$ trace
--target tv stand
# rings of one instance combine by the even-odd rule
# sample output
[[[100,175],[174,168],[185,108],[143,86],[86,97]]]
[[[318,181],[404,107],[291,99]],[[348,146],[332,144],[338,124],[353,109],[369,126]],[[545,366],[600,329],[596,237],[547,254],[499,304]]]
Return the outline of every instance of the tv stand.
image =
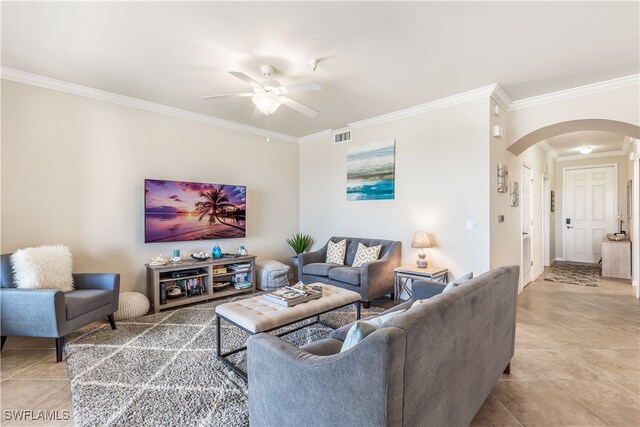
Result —
[[[204,261],[186,260],[176,263],[171,262],[159,266],[146,264],[148,294],[155,314],[162,310],[208,300],[226,297],[239,294],[251,293],[255,291],[255,256],[251,255],[239,256],[224,257],[217,259],[209,259]],[[182,296],[175,299],[167,299],[164,303],[161,293],[161,287],[165,288],[183,283],[186,288],[188,284],[198,284],[198,289],[189,296],[186,289]],[[219,291],[214,291],[214,283],[231,282],[235,275],[246,275],[246,281],[251,283],[251,286],[243,289],[236,289],[232,284]],[[244,267],[232,270],[232,264],[244,264]]]

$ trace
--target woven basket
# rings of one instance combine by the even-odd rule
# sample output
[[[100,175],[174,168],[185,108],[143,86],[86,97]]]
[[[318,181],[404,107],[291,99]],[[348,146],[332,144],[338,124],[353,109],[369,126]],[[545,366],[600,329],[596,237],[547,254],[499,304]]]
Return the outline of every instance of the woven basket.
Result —
[[[143,316],[149,312],[150,304],[146,296],[137,292],[121,292],[119,298],[118,310],[114,314],[115,320],[123,320]]]

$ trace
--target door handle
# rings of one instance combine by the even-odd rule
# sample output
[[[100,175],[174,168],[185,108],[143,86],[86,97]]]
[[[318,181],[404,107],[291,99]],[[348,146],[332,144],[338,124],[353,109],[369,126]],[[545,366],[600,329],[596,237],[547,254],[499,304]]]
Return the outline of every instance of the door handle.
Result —
[[[523,237],[524,236],[527,236],[529,234],[526,232],[522,232]]]
[[[566,228],[569,229],[571,229],[575,227],[569,226],[567,224]]]

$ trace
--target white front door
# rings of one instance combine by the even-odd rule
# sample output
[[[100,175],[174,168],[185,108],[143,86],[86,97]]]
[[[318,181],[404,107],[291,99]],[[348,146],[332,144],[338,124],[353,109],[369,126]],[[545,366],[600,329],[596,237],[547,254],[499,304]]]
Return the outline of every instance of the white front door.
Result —
[[[533,274],[532,269],[533,265],[532,249],[533,227],[533,205],[532,207],[533,193],[532,189],[533,183],[533,174],[531,169],[523,165],[522,167],[521,194],[520,198],[521,202],[521,213],[522,249],[522,265],[523,279],[522,283],[524,287],[533,280]]]
[[[595,263],[599,262],[601,258],[601,242],[606,233],[615,233],[616,205],[615,194],[617,177],[613,166],[565,170],[563,198],[563,231],[565,252],[564,256],[565,260],[578,262]]]

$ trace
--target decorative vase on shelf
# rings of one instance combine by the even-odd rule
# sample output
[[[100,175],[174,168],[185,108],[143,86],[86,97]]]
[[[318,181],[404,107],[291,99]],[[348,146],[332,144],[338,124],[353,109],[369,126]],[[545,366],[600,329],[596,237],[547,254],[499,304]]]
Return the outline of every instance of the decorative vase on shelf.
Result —
[[[214,259],[218,259],[222,257],[222,251],[218,244],[216,243],[212,250],[212,256]]]

